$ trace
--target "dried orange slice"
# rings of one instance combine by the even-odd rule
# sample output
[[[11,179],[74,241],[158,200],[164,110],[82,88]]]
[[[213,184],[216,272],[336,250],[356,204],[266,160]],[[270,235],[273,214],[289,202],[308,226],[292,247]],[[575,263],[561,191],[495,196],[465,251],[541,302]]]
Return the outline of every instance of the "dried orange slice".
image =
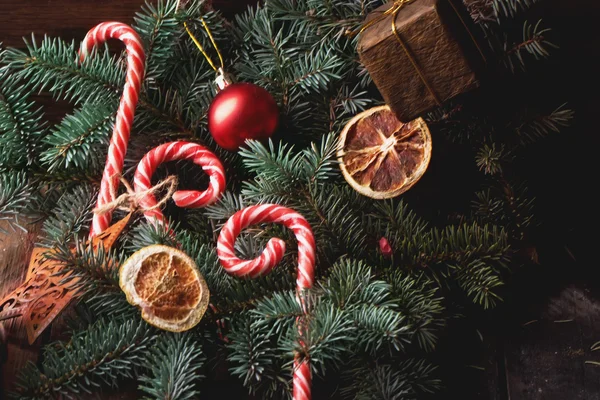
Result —
[[[406,123],[400,122],[388,106],[378,106],[365,111],[357,115],[346,124],[340,136],[340,143],[337,154],[342,172],[347,182],[360,193],[371,198],[378,199],[392,198],[401,194],[411,188],[424,174],[430,161],[432,145],[430,132],[422,117]]]
[[[183,252],[174,248],[162,245],[153,245],[141,249],[128,258],[119,270],[120,286],[125,293],[129,303],[140,307],[142,311],[142,318],[152,325],[165,330],[176,332],[188,330],[197,324],[202,318],[207,308],[209,300],[209,290],[194,261]]]

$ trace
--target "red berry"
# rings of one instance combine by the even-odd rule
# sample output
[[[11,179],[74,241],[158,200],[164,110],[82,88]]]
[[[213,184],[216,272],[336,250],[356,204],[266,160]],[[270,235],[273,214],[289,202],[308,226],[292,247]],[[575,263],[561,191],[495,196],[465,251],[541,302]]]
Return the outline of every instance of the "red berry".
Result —
[[[393,250],[389,242],[385,237],[381,237],[380,241],[379,239],[379,244],[380,250],[384,256],[384,257],[389,258],[393,255]]]

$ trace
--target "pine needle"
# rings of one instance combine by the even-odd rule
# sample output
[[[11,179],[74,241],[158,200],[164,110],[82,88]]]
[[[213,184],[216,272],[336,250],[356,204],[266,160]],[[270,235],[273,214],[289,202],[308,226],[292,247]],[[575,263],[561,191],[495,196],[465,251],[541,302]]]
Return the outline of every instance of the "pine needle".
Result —
[[[522,327],[529,326],[527,325],[533,324],[538,322],[538,320],[532,320],[530,321],[529,321],[523,324]]]
[[[599,366],[600,366],[600,362],[594,361],[588,361],[590,360],[586,361],[583,363],[588,364]]]

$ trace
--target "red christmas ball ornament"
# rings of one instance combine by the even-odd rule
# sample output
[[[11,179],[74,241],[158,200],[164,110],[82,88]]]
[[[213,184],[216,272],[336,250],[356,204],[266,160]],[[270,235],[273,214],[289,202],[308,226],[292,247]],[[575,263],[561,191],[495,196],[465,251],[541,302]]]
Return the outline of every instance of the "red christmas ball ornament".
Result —
[[[249,83],[234,83],[228,85],[215,96],[208,110],[208,128],[216,143],[223,148],[230,151],[235,151],[248,139],[262,140],[271,137],[277,127],[279,116],[278,106],[269,92],[262,87]]]

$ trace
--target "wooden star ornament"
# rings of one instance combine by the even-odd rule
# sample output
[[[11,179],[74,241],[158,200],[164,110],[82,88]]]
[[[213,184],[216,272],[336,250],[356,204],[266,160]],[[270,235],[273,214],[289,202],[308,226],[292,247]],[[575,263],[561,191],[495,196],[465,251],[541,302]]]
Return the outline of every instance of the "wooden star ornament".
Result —
[[[39,247],[33,249],[25,281],[0,301],[0,321],[23,316],[26,328],[29,343],[32,344],[79,292],[80,288],[74,287],[80,279],[60,272],[65,264],[52,259],[52,253],[56,254],[56,250]],[[101,244],[105,250],[110,250],[131,218],[131,213],[113,225],[100,234],[92,238],[87,244],[91,244],[95,252]]]

